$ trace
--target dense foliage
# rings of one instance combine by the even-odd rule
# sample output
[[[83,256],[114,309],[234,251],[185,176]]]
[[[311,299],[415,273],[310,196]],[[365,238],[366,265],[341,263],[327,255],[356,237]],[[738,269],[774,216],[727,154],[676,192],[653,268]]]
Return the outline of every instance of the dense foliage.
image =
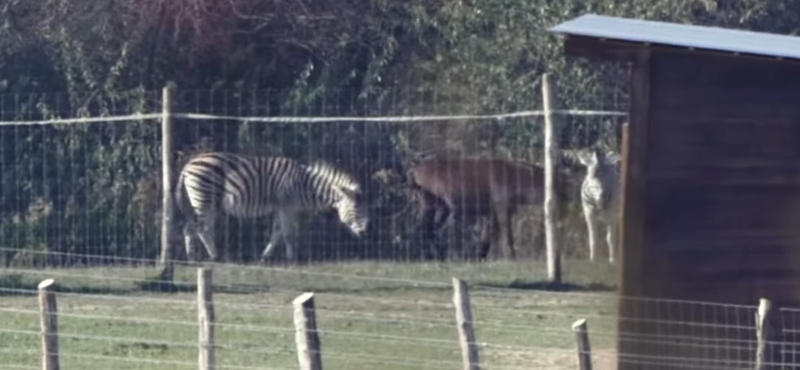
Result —
[[[332,0],[319,1],[239,0],[6,0],[0,6],[0,116],[3,120],[153,112],[160,110],[160,89],[169,83],[177,86],[176,110],[259,116],[292,115],[427,114],[508,112],[539,107],[538,77],[546,71],[559,77],[559,98],[564,106],[591,109],[624,109],[625,72],[621,66],[602,66],[564,57],[558,38],[545,30],[562,21],[588,12],[794,34],[800,24],[800,2],[788,0]],[[160,197],[160,127],[152,120],[115,123],[1,127],[0,259],[8,263],[92,263],[78,254],[154,258],[157,252]],[[284,154],[307,159],[324,157],[351,169],[373,185],[389,182],[386,169],[400,170],[422,153],[443,150],[537,159],[542,136],[536,120],[454,122],[438,124],[313,124],[177,121],[175,137],[179,165],[190,154],[208,148]],[[393,216],[404,208],[397,192],[376,191],[375,200],[384,213],[373,236],[360,242],[371,257],[394,255],[398,225]],[[562,135],[563,146],[591,145],[604,137],[601,121],[572,122]],[[248,226],[235,220],[226,237],[234,237]],[[236,252],[249,256],[264,244],[260,235],[255,245]],[[51,251],[47,260],[35,251]]]

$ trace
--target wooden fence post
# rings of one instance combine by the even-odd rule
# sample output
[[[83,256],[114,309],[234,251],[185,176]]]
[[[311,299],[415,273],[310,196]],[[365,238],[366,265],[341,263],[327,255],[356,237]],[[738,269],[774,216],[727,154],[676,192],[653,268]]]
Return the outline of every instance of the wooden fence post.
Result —
[[[764,370],[768,368],[768,363],[772,362],[770,343],[771,330],[770,325],[771,319],[772,303],[767,299],[762,298],[755,316],[756,322],[757,347],[756,356],[756,361],[755,370]]]
[[[471,307],[467,285],[464,281],[457,278],[452,279],[454,290],[453,303],[454,303],[463,363],[464,370],[479,370],[479,358],[477,344],[475,338]]]
[[[298,360],[300,370],[322,370],[321,351],[321,345],[316,326],[316,321],[314,307],[314,293],[308,292],[299,296],[293,301],[294,313],[295,336]]]
[[[160,275],[160,279],[164,281],[172,281],[174,273],[174,265],[171,244],[174,232],[173,223],[174,212],[173,205],[172,177],[173,169],[172,111],[173,91],[172,86],[166,86],[162,92],[162,182],[162,188],[163,192],[162,197],[161,244],[159,263],[162,269]]]
[[[215,342],[214,338],[215,328],[215,316],[213,302],[213,287],[212,270],[208,268],[198,268],[197,284],[198,304],[198,318],[199,322],[198,339],[199,353],[198,362],[199,370],[213,370],[215,367]]]
[[[552,283],[560,284],[562,280],[560,250],[558,243],[558,204],[559,200],[556,195],[557,178],[558,174],[556,158],[558,154],[557,120],[553,112],[556,108],[554,87],[549,74],[543,74],[542,79],[542,87],[544,111],[544,154],[545,176],[544,211],[544,221],[546,242],[548,279]]]
[[[587,319],[581,319],[576,321],[572,325],[572,330],[575,332],[577,345],[577,353],[579,368],[581,370],[592,370],[591,355],[591,351],[586,320]]]
[[[38,284],[38,297],[40,310],[43,358],[42,366],[43,370],[59,370],[59,363],[57,311],[56,297],[54,289],[56,282],[52,279],[47,279]]]

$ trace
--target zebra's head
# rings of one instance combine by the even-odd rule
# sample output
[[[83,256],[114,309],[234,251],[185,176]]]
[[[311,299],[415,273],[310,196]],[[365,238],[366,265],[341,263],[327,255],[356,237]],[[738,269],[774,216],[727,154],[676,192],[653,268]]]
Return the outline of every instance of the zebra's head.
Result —
[[[597,177],[598,171],[601,166],[603,162],[604,157],[604,153],[598,150],[592,150],[591,152],[585,153],[579,157],[580,162],[585,166],[587,170],[586,177],[591,178]]]
[[[341,186],[335,186],[334,188],[339,195],[338,200],[334,203],[334,207],[337,211],[340,220],[354,235],[359,237],[363,235],[367,228],[369,220],[368,210],[368,206],[360,189]]]
[[[578,158],[583,165],[587,168],[586,178],[595,178],[599,177],[606,172],[606,169],[610,167],[616,166],[619,161],[619,155],[612,153],[607,154],[599,149],[596,149],[589,152],[585,152],[578,156]]]
[[[339,218],[342,223],[348,227],[353,234],[360,237],[366,231],[369,219],[368,212],[368,205],[359,182],[355,177],[331,164],[324,161],[316,161],[308,167],[310,173],[319,179],[328,186],[328,189],[332,189],[335,195],[333,202],[333,206],[336,210]]]

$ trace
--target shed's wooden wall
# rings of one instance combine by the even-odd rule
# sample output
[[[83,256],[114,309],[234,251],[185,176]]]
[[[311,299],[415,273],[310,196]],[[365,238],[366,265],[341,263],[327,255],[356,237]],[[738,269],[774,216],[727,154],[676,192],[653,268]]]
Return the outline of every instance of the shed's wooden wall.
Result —
[[[800,65],[784,62],[683,53],[679,54],[654,51],[650,60],[650,90],[645,167],[645,243],[638,258],[646,277],[621,284],[651,297],[756,305],[761,297],[771,298],[777,305],[800,307]],[[733,306],[725,308],[683,303],[656,304],[622,299],[621,312],[643,320],[621,320],[620,330],[639,337],[635,341],[620,339],[620,351],[653,356],[651,362],[675,356],[735,360],[725,368],[751,368],[745,361],[752,358],[755,332],[744,327],[754,325],[753,311]],[[673,360],[668,367],[627,364],[621,363],[621,368],[702,368],[697,365],[676,366]],[[743,339],[748,342],[708,342],[709,338]],[[641,335],[660,336],[649,346]],[[663,344],[666,335],[675,336],[675,345]],[[672,322],[694,321],[705,325],[668,324]],[[791,325],[784,316],[777,325]]]

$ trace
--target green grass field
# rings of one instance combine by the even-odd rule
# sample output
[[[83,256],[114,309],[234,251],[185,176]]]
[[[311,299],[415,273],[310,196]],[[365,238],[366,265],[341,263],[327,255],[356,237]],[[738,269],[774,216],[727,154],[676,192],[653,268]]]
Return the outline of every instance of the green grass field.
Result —
[[[461,278],[469,282],[481,363],[486,369],[576,369],[576,360],[571,323],[580,318],[587,318],[596,368],[607,368],[610,364],[615,332],[613,288],[615,284],[615,270],[605,262],[565,261],[563,272],[568,291],[552,292],[542,283],[546,271],[543,263],[526,261],[477,264],[442,264],[342,263],[283,268],[231,265],[214,265],[217,357],[218,369],[297,369],[291,301],[305,291],[314,292],[325,369],[461,369],[452,298],[451,277]],[[197,335],[196,268],[183,266],[176,271],[176,281],[186,283],[182,292],[164,293],[141,290],[139,282],[155,273],[152,267],[120,267],[40,270],[6,269],[0,276],[0,368],[21,369],[41,368],[38,307],[34,288],[42,279],[55,278],[61,292],[58,296],[61,369],[177,369],[197,367]]]

